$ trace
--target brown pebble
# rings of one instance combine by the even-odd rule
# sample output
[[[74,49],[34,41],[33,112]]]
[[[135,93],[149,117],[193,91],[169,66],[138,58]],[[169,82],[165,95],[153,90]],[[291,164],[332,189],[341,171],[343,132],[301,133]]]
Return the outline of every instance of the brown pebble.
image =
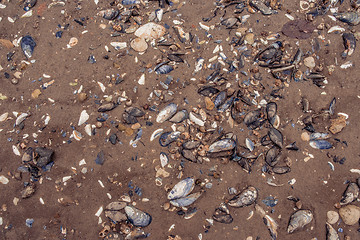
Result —
[[[87,98],[87,94],[85,93],[81,93],[78,95],[78,99],[80,102],[84,102]]]
[[[33,99],[34,99],[38,98],[41,93],[40,89],[35,89],[32,93],[31,95]]]
[[[131,129],[135,130],[140,128],[141,126],[141,124],[140,123],[136,123],[132,125],[131,128]]]
[[[164,204],[163,207],[166,212],[170,207],[170,202],[169,204],[168,202]]]
[[[117,127],[119,131],[125,131],[127,127],[124,125],[120,123],[120,125],[119,123]]]
[[[209,97],[205,97],[205,105],[207,110],[211,110],[214,109],[215,105],[211,100]]]
[[[129,136],[133,135],[134,131],[134,130],[130,128],[126,128],[125,133],[128,137]]]
[[[17,78],[13,78],[11,81],[11,83],[15,85],[18,84],[19,80]]]
[[[101,128],[102,127],[102,123],[100,122],[96,122],[96,124],[95,124],[97,128]]]

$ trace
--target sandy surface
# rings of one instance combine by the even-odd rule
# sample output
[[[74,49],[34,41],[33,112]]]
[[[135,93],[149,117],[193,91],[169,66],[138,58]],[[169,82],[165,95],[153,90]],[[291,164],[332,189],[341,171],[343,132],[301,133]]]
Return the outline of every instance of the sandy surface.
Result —
[[[254,186],[258,191],[257,203],[278,223],[278,239],[326,239],[325,223],[327,210],[337,211],[333,204],[339,202],[348,182],[355,182],[360,175],[349,170],[359,168],[359,135],[358,124],[359,114],[358,49],[346,59],[340,58],[344,48],[341,33],[326,33],[329,27],[339,25],[347,32],[357,32],[360,27],[332,20],[327,15],[317,17],[312,23],[315,27],[324,22],[326,30],[315,30],[308,39],[295,39],[284,36],[280,31],[289,18],[284,15],[288,13],[296,19],[305,19],[305,13],[300,11],[299,1],[279,1],[282,5],[277,14],[265,16],[258,12],[250,14],[247,8],[240,14],[234,14],[235,7],[221,8],[210,22],[203,22],[202,18],[211,16],[215,8],[214,1],[183,1],[164,8],[163,19],[157,24],[170,26],[164,37],[169,42],[178,44],[185,63],[176,63],[173,71],[168,74],[159,75],[152,71],[158,63],[165,61],[170,47],[150,45],[143,55],[130,48],[130,41],[135,38],[135,34],[121,32],[116,37],[109,21],[96,14],[101,10],[110,8],[111,1],[69,1],[63,6],[48,7],[50,1],[37,0],[30,18],[19,18],[25,12],[19,1],[0,1],[6,8],[0,10],[0,39],[15,40],[30,34],[37,43],[32,58],[27,60],[20,47],[9,48],[0,44],[0,93],[8,98],[0,101],[0,114],[10,113],[5,121],[0,122],[0,175],[9,179],[9,183],[0,185],[1,218],[0,239],[98,239],[99,233],[110,221],[103,213],[98,217],[94,216],[99,208],[130,194],[132,204],[153,216],[151,224],[143,229],[149,235],[148,239],[166,239],[171,235],[189,239],[218,239],[270,239],[269,231],[253,205],[241,208],[229,208],[234,221],[230,224],[215,222],[211,225],[205,219],[210,219],[219,204],[232,198],[228,191],[229,186],[241,191],[248,186]],[[236,163],[226,158],[210,158],[209,162],[196,163],[185,160],[179,153],[179,147],[187,134],[193,139],[199,138],[198,133],[211,128],[211,123],[216,122],[218,127],[214,133],[203,134],[202,144],[207,148],[212,144],[208,139],[222,128],[224,133],[236,134],[238,148],[246,152],[245,139],[249,138],[256,143],[253,155],[265,154],[269,146],[261,146],[260,138],[268,133],[269,122],[252,132],[244,123],[229,124],[229,110],[224,113],[206,109],[204,99],[198,92],[199,87],[206,84],[206,78],[215,70],[209,69],[209,59],[218,54],[212,52],[218,44],[229,60],[234,60],[241,51],[229,43],[240,26],[255,35],[255,45],[244,44],[249,50],[244,67],[231,73],[224,71],[229,65],[220,65],[220,71],[226,80],[225,84],[216,87],[221,91],[230,88],[247,90],[252,100],[256,90],[260,95],[254,100],[258,103],[263,99],[276,102],[281,123],[279,129],[284,137],[284,146],[296,141],[299,151],[282,150],[282,166],[285,158],[291,159],[291,172],[282,175],[263,173],[264,155],[255,161],[249,174]],[[313,56],[317,67],[322,66],[321,74],[326,76],[328,83],[325,88],[319,88],[310,81],[282,82],[271,75],[268,69],[253,64],[253,55],[275,41],[271,40],[262,43],[260,39],[266,40],[266,33],[279,33],[284,46],[284,61],[291,60],[299,46],[305,54],[298,67],[305,73],[310,71],[303,63],[304,57]],[[158,128],[171,132],[173,123],[167,121],[161,124],[155,121],[158,111],[171,102],[176,103],[179,110],[203,109],[208,116],[203,129],[188,121],[173,125],[188,132],[168,147],[161,147],[157,139],[149,141],[151,134]],[[323,112],[335,96],[336,100],[335,115],[315,118],[313,124],[317,132],[329,132],[330,119],[336,119],[339,112],[348,114],[347,125],[342,131],[329,137],[333,147],[327,150],[313,149],[301,136],[304,126],[301,119]],[[22,173],[20,178],[17,170],[22,164],[21,158],[27,147],[44,147],[54,150],[53,167],[35,180],[36,192],[28,198],[22,200],[21,192],[30,180],[30,173]],[[186,177],[192,177],[200,182],[192,192],[203,191],[203,195],[190,206],[197,208],[197,214],[188,220],[178,214],[180,209],[171,207],[169,212],[162,207],[168,203],[167,193],[175,184]],[[119,123],[130,128],[123,120],[124,109],[131,99],[132,106],[141,108],[147,114],[138,118],[143,134],[135,149],[129,143],[137,133],[128,134],[118,129]],[[294,201],[288,200],[289,195],[300,199],[303,209],[310,209],[314,216],[313,222],[291,235],[286,232],[290,217],[297,209]],[[92,137],[83,130],[86,124],[94,125],[101,116],[97,109],[108,100],[116,101],[124,92],[127,100],[108,113],[108,118]],[[333,225],[342,240],[346,234],[353,239],[359,239],[359,223],[348,227],[341,219]],[[173,92],[173,99],[167,103],[155,96],[149,98],[151,92],[165,89],[160,85],[168,76],[174,79],[168,90]],[[164,169],[170,175],[162,178],[162,187],[155,184],[160,152],[166,152],[171,159]],[[149,21],[147,14],[159,8],[158,1],[146,1],[145,5],[137,4],[142,25]],[[249,19],[230,30],[219,24],[222,18],[249,15]],[[186,33],[190,32],[195,39],[181,44],[173,29],[177,19]],[[239,87],[238,83],[253,78],[258,68],[262,81],[256,86]],[[24,127],[14,126],[16,118],[13,112],[32,114],[23,121]],[[204,58],[206,67],[194,75],[195,62],[200,57]],[[268,207],[262,201],[270,195],[278,200],[276,207]],[[311,112],[304,113],[300,103],[303,96],[309,100]],[[90,116],[84,125],[78,126],[80,114],[84,109]],[[109,42],[127,42],[127,48],[116,51]],[[95,164],[95,158],[102,150],[106,159],[103,165]],[[123,83],[115,84],[113,76],[125,74]],[[72,37],[78,38],[78,44],[69,49],[67,45]],[[335,163],[329,155],[347,159],[343,164]],[[242,103],[242,110],[246,112],[257,109],[256,105],[248,106]],[[78,142],[72,135],[74,128],[84,137]],[[313,51],[312,40],[318,38],[320,51]],[[355,66],[341,70],[340,65],[350,60]],[[107,140],[115,132],[119,141],[114,145]],[[79,101],[79,87],[87,96],[86,101]],[[283,98],[274,98],[270,94],[273,89],[280,89],[278,93]],[[11,82],[16,72],[22,72],[17,84]],[[349,1],[345,1],[338,11],[350,9]],[[145,85],[138,85],[138,79],[145,72]],[[199,22],[213,27],[207,32],[199,26]],[[25,219],[35,219],[32,228],[26,226]],[[120,21],[126,27],[136,24],[133,16],[127,24]],[[36,88],[42,92],[37,98],[31,97]],[[87,62],[90,55],[95,56],[96,64]],[[282,187],[267,185],[268,178]],[[6,55],[12,51],[16,52],[9,62]],[[133,192],[136,186],[141,188],[141,196]],[[62,30],[62,38],[55,38],[55,32]],[[330,75],[327,68],[334,64],[335,70]],[[53,80],[52,84],[45,89],[40,86]],[[13,146],[19,150],[21,156],[14,155]],[[110,226],[118,232],[121,224]],[[47,115],[51,118],[46,127],[44,121]],[[104,92],[100,89],[98,81],[106,87]],[[206,182],[212,183],[211,189],[203,186]],[[81,159],[86,161],[86,165],[78,166]],[[61,198],[66,199],[67,204],[58,203]],[[292,185],[288,183],[292,179],[297,181]],[[9,22],[8,18],[16,19],[14,23]],[[73,20],[80,20],[84,26],[79,24]],[[81,173],[85,166],[87,173]],[[153,105],[156,111],[149,110]],[[333,171],[328,162],[334,165]],[[66,176],[72,177],[64,182]],[[360,206],[357,200],[354,205]]]

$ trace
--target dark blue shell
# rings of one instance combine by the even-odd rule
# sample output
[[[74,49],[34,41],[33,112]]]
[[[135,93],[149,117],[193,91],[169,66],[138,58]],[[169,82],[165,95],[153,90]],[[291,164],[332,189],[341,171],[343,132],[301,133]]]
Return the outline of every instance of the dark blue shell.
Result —
[[[326,140],[313,140],[315,141],[310,141],[310,146],[317,149],[328,149],[332,148],[332,144]]]
[[[175,69],[172,66],[165,64],[158,66],[155,68],[155,72],[158,74],[167,74],[171,72],[171,71]]]
[[[223,104],[218,107],[218,111],[221,112],[223,112],[227,110],[232,104],[234,100],[234,97],[232,97],[230,98],[223,103]]]
[[[225,102],[226,98],[227,95],[225,91],[223,91],[219,93],[216,97],[214,101],[215,107],[217,108]]]
[[[24,36],[21,40],[21,47],[24,53],[27,58],[31,58],[35,47],[36,46],[36,42],[34,40],[31,36],[27,35],[28,36]]]
[[[180,135],[180,132],[166,132],[162,134],[159,139],[159,142],[162,147],[166,147],[173,142],[177,140]]]

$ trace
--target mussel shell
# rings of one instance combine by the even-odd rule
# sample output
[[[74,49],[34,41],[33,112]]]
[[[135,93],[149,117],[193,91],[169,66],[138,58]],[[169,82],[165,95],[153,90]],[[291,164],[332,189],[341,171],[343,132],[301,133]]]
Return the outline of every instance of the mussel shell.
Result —
[[[166,147],[172,143],[173,142],[177,140],[180,135],[180,132],[176,131],[177,132],[166,132],[162,134],[161,135],[159,139],[159,142],[162,147]]]
[[[36,5],[37,1],[38,0],[25,0],[24,3],[24,9],[25,11],[29,11],[30,9]]]
[[[286,166],[276,166],[272,168],[272,171],[276,174],[285,174],[290,172],[291,171],[290,167]]]
[[[282,148],[283,146],[283,137],[282,133],[278,130],[274,128],[271,128],[268,133],[270,140],[279,147]]]
[[[337,232],[330,224],[326,222],[326,240],[340,240],[340,238]]]
[[[258,121],[259,118],[261,113],[260,110],[253,110],[255,111],[248,112],[245,117],[244,120],[244,122],[248,127],[253,124],[257,121]]]
[[[161,123],[162,123],[174,116],[177,110],[177,105],[173,103],[170,103],[160,111],[156,119],[156,122]]]
[[[195,155],[194,155],[192,150],[181,149],[183,150],[180,151],[182,156],[186,159],[192,162],[197,162],[197,159]]]
[[[218,112],[223,112],[227,110],[232,104],[235,98],[236,97],[232,97],[228,99],[227,99],[223,104],[218,107]]]
[[[183,110],[182,110],[178,112],[172,117],[168,120],[171,122],[176,123],[180,123],[189,118],[189,114],[187,110],[185,109]]]
[[[299,210],[291,215],[287,229],[288,234],[289,233],[292,233],[297,230],[302,228],[308,224],[313,220],[313,215],[311,211],[309,210]]]
[[[184,60],[178,55],[180,54],[170,54],[166,57],[171,61],[178,62],[184,62]]]
[[[163,64],[161,65],[160,65],[155,68],[155,72],[158,74],[167,74],[174,70],[174,69],[171,65]]]
[[[185,207],[190,205],[196,201],[201,195],[202,194],[201,192],[197,192],[181,198],[171,200],[170,202],[173,206],[178,207]]]
[[[184,149],[191,150],[196,148],[200,146],[201,142],[199,141],[186,141],[188,142],[184,142],[182,145]]]
[[[22,50],[24,54],[28,59],[31,58],[35,47],[36,47],[36,43],[34,39],[31,36],[27,35],[23,37],[22,37],[20,45],[21,45]]]
[[[208,96],[209,97],[215,94],[219,93],[219,90],[216,88],[210,86],[207,86],[200,88],[198,91],[199,94],[204,96]]]
[[[250,186],[237,195],[233,197],[233,198],[229,200],[228,205],[234,207],[241,207],[248,206],[252,204],[256,201],[258,193],[257,192],[256,188]]]
[[[271,166],[273,167],[274,166],[278,163],[279,159],[279,155],[280,151],[278,147],[275,146],[271,148],[267,151],[265,158],[265,162]]]
[[[33,160],[34,152],[33,148],[30,147],[26,149],[25,152],[22,157],[22,162],[25,163],[29,162]]]
[[[132,206],[126,206],[125,208],[125,212],[127,216],[130,223],[137,227],[145,227],[149,225],[151,223],[152,219],[151,215],[136,208]]]
[[[259,11],[264,15],[270,15],[275,13],[277,12],[273,10],[267,6],[266,6],[264,2],[260,0],[251,0],[249,3],[249,5]]]
[[[223,25],[227,28],[231,28],[236,25],[239,20],[239,19],[235,17],[231,17],[226,19],[225,19],[221,21],[221,25]]]
[[[141,117],[145,115],[145,112],[140,109],[136,107],[129,107],[125,109],[125,112],[135,117]]]
[[[182,180],[175,185],[168,194],[167,198],[170,200],[181,198],[188,195],[194,188],[195,186],[195,182],[194,178],[189,177]]]
[[[137,118],[134,116],[126,112],[124,112],[122,116],[125,123],[130,124],[134,124],[138,122]]]
[[[272,119],[276,116],[277,112],[277,104],[274,102],[270,102],[266,105],[266,109],[267,117],[268,120],[271,124]]]
[[[210,145],[208,152],[211,153],[223,152],[224,151],[232,150],[236,147],[236,143],[233,139],[227,138],[223,139],[222,139],[218,141],[217,141]]]
[[[309,142],[310,146],[316,149],[328,149],[332,148],[332,144],[326,140],[314,140]]]
[[[360,22],[360,16],[358,12],[345,12],[341,13],[337,13],[333,15],[339,20],[353,26],[356,25],[358,25]]]
[[[342,57],[344,57],[351,56],[355,49],[356,45],[356,39],[353,33],[343,33],[342,38],[343,36],[343,41],[345,49],[346,50],[342,53]]]
[[[220,105],[222,105],[226,100],[227,95],[226,91],[223,91],[219,93],[216,97],[214,101],[214,104],[217,109]]]
[[[277,238],[277,231],[278,225],[275,220],[268,215],[265,215],[263,218],[263,220],[266,226],[267,226],[272,240],[276,240]]]
[[[36,161],[36,166],[39,167],[43,167],[45,166],[52,161],[52,157],[54,153],[54,151],[50,149],[42,147],[36,147],[34,151],[38,157]]]
[[[212,217],[215,221],[222,223],[229,224],[233,222],[233,220],[232,216],[221,209],[219,208],[217,208],[214,213]]]
[[[102,105],[98,108],[98,112],[105,112],[113,110],[117,105],[113,102],[109,102],[111,103],[107,103]]]
[[[105,9],[107,10],[103,10],[99,12],[99,15],[103,17],[104,19],[111,20],[115,19],[119,14],[119,10],[115,9]]]
[[[340,205],[345,205],[354,201],[357,200],[357,199],[359,195],[359,190],[360,192],[359,186],[355,183],[350,183],[347,187],[343,195],[341,200],[340,201]]]

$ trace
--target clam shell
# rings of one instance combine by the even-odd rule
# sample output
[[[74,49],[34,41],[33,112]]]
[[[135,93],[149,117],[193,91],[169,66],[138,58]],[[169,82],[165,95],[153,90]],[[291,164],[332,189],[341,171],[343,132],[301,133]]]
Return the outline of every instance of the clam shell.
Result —
[[[297,230],[301,229],[308,224],[313,220],[313,215],[311,211],[309,210],[299,210],[291,215],[287,229],[288,234],[289,233],[292,233]]]
[[[175,185],[169,193],[167,197],[170,200],[172,200],[184,197],[185,196],[186,196],[194,189],[195,183],[194,179],[190,177],[189,177],[182,180]]]
[[[165,27],[162,26],[158,24],[151,22],[148,23],[142,26],[135,31],[135,34],[137,37],[151,40],[153,39],[157,39],[161,37],[165,34],[166,30]]]
[[[170,104],[163,108],[159,113],[156,119],[156,122],[161,123],[162,123],[171,118],[176,113],[177,109],[177,105],[173,103],[170,103]]]
[[[190,205],[196,201],[201,195],[202,194],[201,192],[197,192],[189,195],[188,196],[176,199],[170,201],[171,204],[176,207],[185,207]]]
[[[229,199],[228,205],[234,207],[241,207],[248,206],[252,204],[256,201],[258,193],[257,192],[256,188],[250,186],[237,195],[235,196],[230,200]]]
[[[127,217],[132,224],[137,227],[145,227],[149,225],[151,223],[152,219],[151,215],[136,208],[132,206],[126,206],[125,208],[125,212],[127,216]]]
[[[133,39],[130,43],[130,45],[135,51],[139,52],[143,52],[147,50],[148,46],[148,45],[144,38],[137,38]]]
[[[358,199],[360,189],[356,183],[350,183],[347,187],[343,195],[341,200],[340,201],[340,205],[345,205],[354,201]]]

